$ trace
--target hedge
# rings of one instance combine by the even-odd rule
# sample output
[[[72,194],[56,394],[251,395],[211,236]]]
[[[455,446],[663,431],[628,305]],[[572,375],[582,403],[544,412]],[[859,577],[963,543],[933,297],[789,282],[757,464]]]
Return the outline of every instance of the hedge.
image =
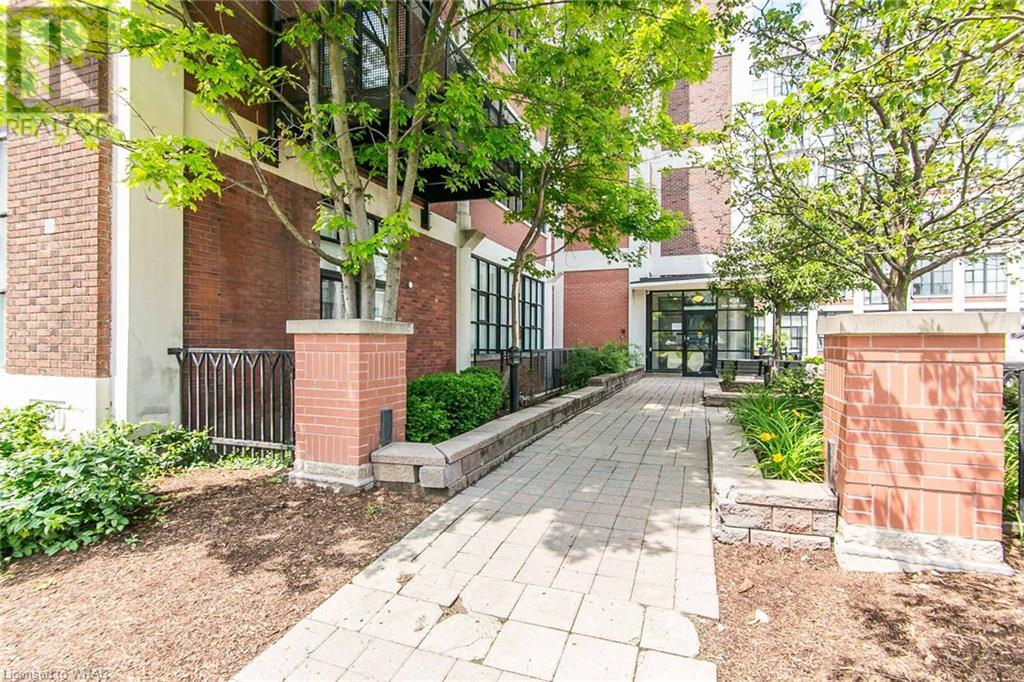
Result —
[[[481,368],[470,368],[458,373],[442,373],[423,376],[409,382],[407,394],[406,440],[413,442],[423,442],[436,443],[468,431],[492,420],[498,413],[503,403],[504,394],[501,376],[492,370]]]

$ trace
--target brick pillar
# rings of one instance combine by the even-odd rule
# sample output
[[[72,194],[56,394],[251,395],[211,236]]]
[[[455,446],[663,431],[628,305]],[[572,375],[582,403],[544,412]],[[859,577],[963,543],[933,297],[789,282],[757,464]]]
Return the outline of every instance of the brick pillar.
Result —
[[[296,447],[292,479],[347,491],[369,487],[375,482],[369,454],[380,446],[381,410],[391,408],[393,417],[393,440],[404,440],[406,397],[406,348],[413,326],[409,323],[362,320],[300,320],[287,322],[287,332],[294,335],[295,361],[294,411]]]
[[[1003,489],[1003,421],[1001,372],[1005,353],[1005,334],[1019,325],[1018,314],[975,312],[971,313],[879,313],[820,318],[819,333],[825,334],[825,438],[839,504],[840,526],[835,546],[841,565],[872,570],[891,570],[923,567],[1006,572],[1001,545],[1001,504]]]

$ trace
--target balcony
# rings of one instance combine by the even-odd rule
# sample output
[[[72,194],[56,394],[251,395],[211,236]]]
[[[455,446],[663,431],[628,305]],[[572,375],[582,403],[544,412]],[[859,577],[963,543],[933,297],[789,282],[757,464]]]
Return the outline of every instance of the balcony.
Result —
[[[353,7],[348,10],[355,18],[355,50],[345,62],[345,78],[350,101],[366,101],[382,113],[370,132],[361,136],[364,145],[369,138],[384,136],[389,124],[388,108],[387,27],[383,18],[374,12]],[[418,81],[417,71],[430,10],[430,0],[406,0],[400,7],[398,15],[401,71],[399,75],[407,101],[411,102],[415,92],[407,83]],[[492,198],[522,175],[517,162],[510,160],[495,164],[506,181],[496,180],[471,187],[451,188],[446,185],[444,169],[422,169],[416,196],[427,203]],[[448,40],[444,62],[436,69],[445,78],[454,73],[469,73],[475,67],[453,41]],[[511,125],[515,120],[510,110],[502,102],[486,102],[488,117],[495,126]],[[320,101],[329,101],[331,89],[326,43],[321,46],[321,65],[318,81]],[[278,44],[273,49],[274,65],[295,65],[302,63],[296,50]],[[271,114],[272,127],[294,127],[288,108],[277,104]],[[296,108],[305,109],[308,102],[306,90],[296,87],[284,93],[290,104]],[[284,15],[287,9],[275,3],[274,27],[278,31],[284,30],[296,17]],[[295,72],[305,74],[304,69],[298,68]],[[354,143],[359,146],[360,140],[355,138]]]

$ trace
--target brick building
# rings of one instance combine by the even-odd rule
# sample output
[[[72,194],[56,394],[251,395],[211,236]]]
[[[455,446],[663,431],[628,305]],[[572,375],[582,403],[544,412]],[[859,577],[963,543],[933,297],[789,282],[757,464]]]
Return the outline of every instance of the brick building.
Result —
[[[180,418],[180,370],[171,348],[292,349],[295,340],[286,331],[286,320],[342,317],[340,274],[287,234],[261,199],[230,185],[192,210],[168,209],[143,189],[127,187],[125,153],[106,145],[92,151],[79,142],[22,134],[13,127],[0,130],[0,379],[0,407],[39,399],[59,405],[58,424],[73,430],[91,428],[107,419],[175,421]],[[425,195],[415,197],[417,234],[404,254],[398,318],[415,326],[408,343],[408,377],[468,367],[476,355],[500,351],[509,340],[509,282],[503,267],[525,235],[526,225],[505,223],[506,208],[488,197],[442,202]],[[148,128],[196,137],[214,145],[221,139],[218,129],[191,104],[195,84],[178,72],[154,69],[148,62],[120,55],[62,70],[62,94],[87,103],[90,110],[105,113],[129,136],[147,136]],[[313,226],[321,194],[300,163],[284,155],[266,171],[276,197],[297,225]],[[524,284],[525,347],[553,347],[551,283],[528,279]],[[216,17],[250,55],[265,63],[272,53],[270,37],[247,18]],[[216,160],[230,177],[247,177],[247,163],[225,151]],[[267,107],[239,107],[238,111],[251,125],[266,126],[272,114]],[[328,253],[341,248],[336,239],[309,232]],[[270,3],[260,3],[256,10],[269,12]],[[551,249],[546,240],[537,249]]]
[[[179,373],[169,348],[192,347],[288,349],[294,340],[285,330],[286,320],[341,316],[339,276],[288,236],[259,199],[233,187],[189,212],[160,206],[142,189],[125,185],[125,153],[105,145],[93,151],[77,143],[21,135],[12,130],[0,133],[0,406],[44,399],[67,407],[60,414],[70,428],[87,428],[108,418],[175,420],[179,415]],[[744,301],[714,298],[707,289],[716,255],[738,224],[728,204],[730,188],[705,168],[691,166],[689,159],[650,149],[634,175],[653,184],[664,206],[681,211],[692,224],[681,236],[660,244],[623,244],[646,251],[645,261],[636,267],[614,262],[582,247],[558,252],[550,264],[554,277],[528,281],[523,288],[524,347],[557,348],[625,341],[643,352],[649,371],[713,375],[718,360],[750,358],[767,323],[749,314]],[[509,284],[505,265],[526,231],[525,225],[505,223],[505,207],[489,199],[429,203],[420,198],[417,233],[404,257],[398,319],[414,323],[407,366],[408,376],[468,367],[477,354],[500,351],[509,345]],[[88,62],[66,75],[65,92],[80,95],[94,111],[107,112],[128,135],[148,135],[147,125],[217,143],[219,130],[191,105],[191,83],[181,75],[120,56],[104,62]],[[680,84],[668,97],[673,119],[711,131],[723,125],[735,103],[768,99],[786,90],[779,77],[752,77],[748,47],[740,43],[732,53],[716,57],[710,79],[695,85]],[[996,259],[978,264],[951,263],[915,286],[913,310],[1020,310],[1021,285],[1003,262]],[[783,322],[791,354],[814,355],[821,351],[816,325],[820,315],[884,309],[884,301],[871,292],[852,292],[848,301],[822,310],[787,315]],[[299,163],[284,158],[267,172],[276,194],[299,225],[311,225],[319,194]],[[249,28],[237,30],[245,49],[262,60],[271,55],[266,36]],[[264,107],[241,111],[252,124],[267,125],[271,115]],[[225,152],[217,161],[236,175],[244,174],[242,161]],[[538,248],[548,253],[560,247],[549,235]],[[1018,341],[1008,349],[1010,360],[1021,357]],[[341,248],[320,234],[324,249]]]
[[[680,236],[659,244],[630,244],[631,249],[645,249],[645,261],[635,268],[609,261],[596,252],[576,248],[555,255],[555,267],[560,276],[553,283],[556,308],[554,342],[566,345],[626,340],[645,355],[648,371],[709,375],[715,373],[718,360],[750,358],[767,344],[765,337],[772,320],[748,314],[743,301],[714,299],[707,287],[712,277],[715,256],[735,230],[741,229],[740,216],[729,207],[730,186],[707,169],[693,164],[693,157],[648,150],[645,163],[634,173],[656,188],[663,206],[681,212],[690,223]],[[668,97],[668,112],[677,123],[692,123],[700,132],[720,129],[735,105],[744,102],[762,103],[786,94],[791,86],[783,74],[754,75],[749,44],[739,39],[728,54],[716,56],[710,78],[699,84],[680,84]],[[1023,296],[1021,261],[995,254],[981,262],[951,262],[913,283],[910,311],[1021,311]],[[794,357],[821,355],[824,341],[816,329],[820,318],[841,313],[881,312],[888,308],[880,291],[851,291],[846,300],[814,310],[785,314],[782,321],[787,353]],[[1007,344],[1007,360],[1024,362],[1024,339],[1010,338]],[[813,3],[803,3],[803,19],[822,25],[821,7]]]

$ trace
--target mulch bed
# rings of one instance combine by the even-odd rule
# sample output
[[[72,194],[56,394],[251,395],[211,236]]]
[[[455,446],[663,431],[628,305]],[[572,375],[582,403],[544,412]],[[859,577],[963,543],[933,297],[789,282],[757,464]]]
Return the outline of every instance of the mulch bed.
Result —
[[[704,621],[698,624],[702,647],[700,657],[717,663],[720,680],[1005,680],[1024,680],[1024,560],[1018,547],[1009,558],[1017,573],[1012,577],[928,573],[907,575],[850,573],[840,571],[830,551],[783,551],[740,545],[716,547],[716,563],[722,612],[720,622]],[[768,616],[768,623],[750,624],[757,608]]]
[[[160,488],[164,513],[100,544],[75,553],[17,561],[0,578],[0,670],[5,680],[29,671],[58,672],[52,679],[116,679],[213,679],[229,677],[436,508],[440,501],[417,499],[408,494],[383,490],[349,496],[286,483],[281,474],[265,470],[210,470],[192,472],[162,481]]]

